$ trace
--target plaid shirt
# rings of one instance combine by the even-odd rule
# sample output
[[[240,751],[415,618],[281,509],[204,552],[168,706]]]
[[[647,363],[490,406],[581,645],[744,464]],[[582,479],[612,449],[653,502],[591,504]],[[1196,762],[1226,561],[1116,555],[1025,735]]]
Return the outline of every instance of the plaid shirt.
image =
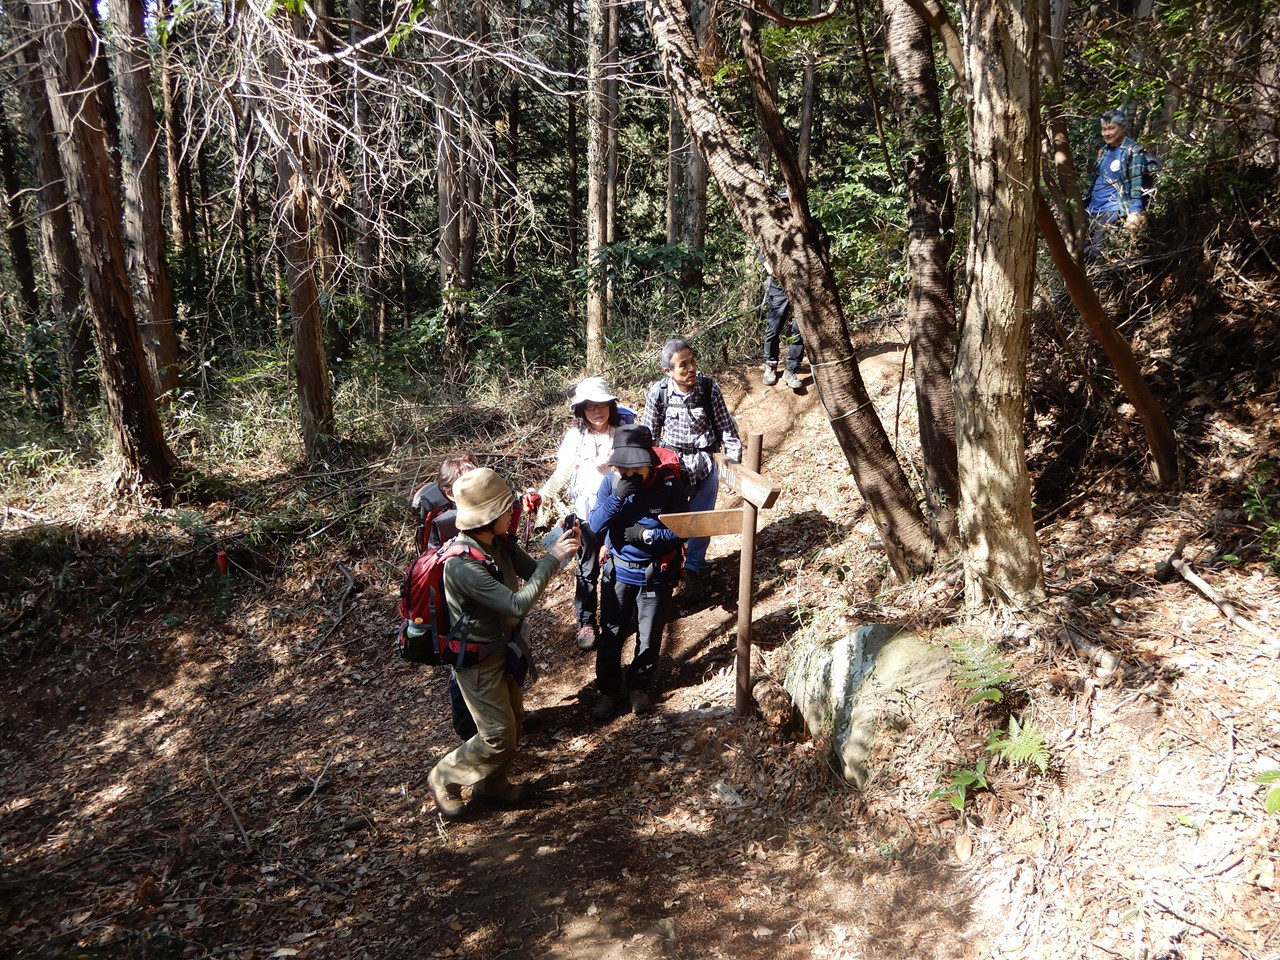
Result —
[[[691,392],[685,393],[671,380],[666,410],[660,409],[663,380],[658,381],[648,391],[641,423],[650,428],[657,445],[670,448],[678,454],[691,481],[696,483],[709,476],[714,464],[709,452],[722,449],[727,460],[741,462],[742,447],[737,424],[728,410],[719,387],[710,380],[711,411],[705,410],[702,398],[705,375],[698,372],[698,383]]]

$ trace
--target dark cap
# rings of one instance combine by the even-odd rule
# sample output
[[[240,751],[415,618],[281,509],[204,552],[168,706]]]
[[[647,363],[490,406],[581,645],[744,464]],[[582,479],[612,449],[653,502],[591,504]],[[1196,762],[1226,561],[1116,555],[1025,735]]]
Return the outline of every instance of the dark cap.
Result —
[[[645,425],[633,424],[618,427],[615,432],[612,451],[607,461],[608,466],[635,468],[655,466],[660,462],[653,448],[653,438],[650,429]]]

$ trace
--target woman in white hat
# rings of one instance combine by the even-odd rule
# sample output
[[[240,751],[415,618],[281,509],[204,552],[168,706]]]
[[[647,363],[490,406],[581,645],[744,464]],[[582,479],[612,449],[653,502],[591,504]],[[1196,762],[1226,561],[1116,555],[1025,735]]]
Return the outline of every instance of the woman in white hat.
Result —
[[[607,462],[612,451],[614,434],[617,426],[635,419],[633,412],[621,406],[602,377],[590,377],[578,384],[567,405],[576,419],[563,437],[557,453],[557,465],[551,476],[537,492],[543,498],[538,520],[545,524],[558,519],[566,508],[583,521],[594,508],[602,477],[608,472]],[[598,640],[597,609],[601,540],[589,531],[584,522],[581,529],[582,543],[577,559],[577,576],[574,600],[578,648],[585,651],[594,649]]]
[[[547,556],[535,562],[508,533],[515,498],[512,489],[491,469],[479,468],[462,475],[452,489],[457,508],[458,543],[480,548],[491,560],[502,579],[497,579],[487,565],[466,555],[446,559],[442,581],[453,624],[469,620],[468,642],[492,646],[495,652],[471,666],[457,667],[455,674],[464,700],[475,722],[477,732],[446,756],[432,770],[427,780],[438,808],[448,818],[458,817],[465,809],[461,788],[472,786],[472,796],[512,806],[525,800],[525,790],[509,782],[508,776],[520,736],[524,714],[522,690],[508,669],[506,651],[509,642],[523,646],[519,627],[562,564],[579,550],[578,534],[571,529],[552,545]],[[522,579],[525,586],[514,589]]]

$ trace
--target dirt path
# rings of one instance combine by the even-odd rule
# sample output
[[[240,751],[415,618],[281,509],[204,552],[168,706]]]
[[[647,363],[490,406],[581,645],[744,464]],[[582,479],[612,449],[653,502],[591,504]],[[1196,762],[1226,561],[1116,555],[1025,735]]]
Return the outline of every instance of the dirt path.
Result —
[[[369,589],[330,609],[342,585],[330,557],[279,583],[238,582],[227,616],[213,625],[168,604],[133,604],[88,623],[71,610],[61,621],[58,652],[13,663],[3,691],[4,735],[0,743],[0,954],[24,958],[472,958],[602,960],[1113,957],[1231,960],[1280,957],[1280,905],[1275,894],[1276,818],[1264,814],[1256,775],[1279,767],[1280,684],[1272,647],[1231,627],[1209,601],[1180,581],[1159,585],[1149,572],[1213,504],[1177,508],[1119,489],[1041,530],[1058,626],[1000,637],[1033,684],[1034,719],[1048,734],[1055,764],[1050,778],[992,774],[992,791],[975,796],[961,824],[948,803],[927,799],[940,774],[971,761],[986,731],[924,708],[878,747],[868,791],[857,796],[823,767],[821,746],[732,716],[737,538],[713,541],[710,597],[672,626],[665,648],[664,698],[653,715],[590,722],[592,661],[572,644],[570,577],[561,577],[535,618],[545,676],[528,695],[544,722],[524,743],[515,773],[538,788],[528,810],[487,810],[460,824],[438,819],[425,786],[426,771],[453,742],[442,680],[394,661],[386,628],[395,574],[370,555],[344,558]],[[767,651],[801,628],[843,630],[872,616],[929,626],[938,590],[957,590],[956,570],[905,589],[894,586],[864,510],[812,392],[761,387],[754,364],[719,376],[744,431],[764,433],[765,473],[785,486],[777,508],[761,518],[754,636]],[[1276,577],[1257,568],[1221,571],[1214,581],[1274,637],[1280,614]],[[883,420],[894,424],[902,351],[889,343],[868,350],[862,369]],[[1069,643],[1074,637],[1119,653],[1123,669],[1101,676]],[[889,433],[910,449],[914,428],[907,422]],[[77,644],[71,627],[94,630],[95,643]]]

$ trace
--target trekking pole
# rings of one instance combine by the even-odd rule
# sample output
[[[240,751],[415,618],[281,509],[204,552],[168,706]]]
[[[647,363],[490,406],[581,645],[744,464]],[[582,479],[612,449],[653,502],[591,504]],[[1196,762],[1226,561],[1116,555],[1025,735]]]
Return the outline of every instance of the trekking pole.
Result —
[[[524,512],[524,548],[527,552],[529,546],[531,525],[530,516],[527,508]]]

